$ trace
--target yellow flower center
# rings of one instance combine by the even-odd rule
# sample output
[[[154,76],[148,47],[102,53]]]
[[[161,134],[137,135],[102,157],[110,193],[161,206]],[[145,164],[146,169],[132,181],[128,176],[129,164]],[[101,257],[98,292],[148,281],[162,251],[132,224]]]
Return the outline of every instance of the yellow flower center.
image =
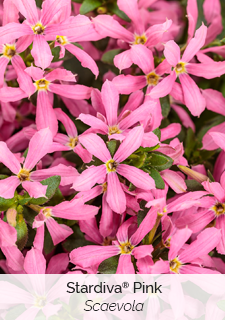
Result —
[[[133,244],[132,246],[131,244],[128,240],[127,242],[123,243],[120,244],[120,254],[131,254],[131,253],[134,248]]]
[[[3,47],[3,55],[9,59],[10,59],[14,56],[16,55],[16,50],[15,45],[5,44]]]
[[[119,163],[117,163],[112,159],[110,160],[105,163],[107,170],[108,173],[113,172],[115,172],[117,168],[118,164]]]
[[[64,45],[68,44],[69,43],[66,37],[64,36],[56,36],[56,40],[59,44]]]
[[[40,35],[44,33],[45,27],[41,24],[43,23],[37,23],[36,25],[32,26],[32,31],[33,29],[34,34]]]
[[[177,257],[176,258],[170,261],[170,270],[173,272],[178,274],[179,272],[179,270],[182,265],[182,264]]]
[[[53,211],[49,208],[46,208],[42,209],[42,211],[43,215],[44,214],[46,218],[50,218],[52,216],[51,211]]]
[[[219,203],[219,202],[215,204],[212,208],[212,209],[215,213],[217,217],[223,214],[225,214],[225,203]]]
[[[139,44],[145,45],[144,44],[146,43],[147,39],[146,35],[144,34],[140,35],[142,36],[138,35],[135,35],[135,41],[133,43],[134,45]]]
[[[185,67],[186,63],[181,61],[176,65],[176,67],[174,69],[177,75],[184,73],[186,73],[186,68]]]
[[[149,86],[155,86],[157,85],[160,78],[161,77],[154,72],[152,72],[147,75],[146,76],[147,82]]]
[[[72,138],[71,136],[69,139],[69,143],[67,145],[73,149],[74,149],[78,142],[78,137]]]
[[[35,83],[34,83],[36,87],[36,88],[38,91],[42,90],[47,91],[49,86],[50,82],[45,79],[42,79],[35,81]]]
[[[37,296],[35,299],[35,306],[39,308],[43,308],[46,304],[46,300],[47,300],[45,296]]]
[[[30,180],[30,171],[26,169],[21,169],[18,174],[17,176],[21,182],[28,181]]]
[[[116,124],[115,126],[113,126],[109,127],[109,135],[116,134],[120,134],[122,132]]]

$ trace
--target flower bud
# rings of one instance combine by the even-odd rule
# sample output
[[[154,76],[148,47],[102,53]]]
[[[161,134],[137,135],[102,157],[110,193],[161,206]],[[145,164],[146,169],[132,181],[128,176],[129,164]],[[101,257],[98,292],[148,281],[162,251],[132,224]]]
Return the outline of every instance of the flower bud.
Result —
[[[17,212],[15,208],[11,208],[7,210],[6,214],[7,222],[8,222],[10,226],[15,227],[16,227],[16,223],[17,225],[16,220]]]
[[[184,173],[198,182],[201,183],[208,180],[209,178],[205,175],[195,171],[187,167],[180,165],[178,165],[178,168]]]

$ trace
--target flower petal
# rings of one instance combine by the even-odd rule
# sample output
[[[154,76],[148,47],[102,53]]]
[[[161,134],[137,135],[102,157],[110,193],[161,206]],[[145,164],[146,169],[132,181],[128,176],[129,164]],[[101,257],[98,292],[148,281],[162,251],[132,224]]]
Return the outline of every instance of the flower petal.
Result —
[[[48,186],[44,185],[46,186],[43,185],[39,182],[27,181],[23,181],[22,184],[23,188],[29,193],[30,197],[36,198],[45,197],[46,197],[46,193],[47,189]]]
[[[155,182],[151,176],[147,173],[138,168],[134,167],[124,164],[120,164],[117,168],[117,173],[123,176],[127,179],[133,184],[137,187],[142,189],[147,190],[155,189]]]
[[[20,184],[21,183],[17,176],[11,176],[11,177],[1,180],[0,181],[0,197],[7,199],[10,199],[14,197],[14,194],[16,189]]]
[[[52,218],[48,218],[46,221],[46,225],[52,238],[53,244],[56,245],[59,243],[63,241],[72,234],[73,234],[73,230],[69,227],[63,224],[59,224]]]
[[[31,51],[32,56],[34,57],[35,65],[42,68],[42,69],[46,69],[50,65],[53,58],[50,48],[48,44],[43,35],[35,35],[34,38],[33,43],[33,47]]]
[[[168,76],[164,78],[161,82],[151,90],[150,94],[149,94],[152,99],[157,99],[161,97],[163,97],[170,93],[173,87],[174,83],[176,79],[176,75],[175,71],[171,71],[173,72]]]
[[[123,190],[120,183],[117,175],[116,172],[109,172],[111,173],[107,174],[107,195],[106,200],[108,203],[110,207],[114,212],[122,214],[126,209],[126,198]]]
[[[200,114],[204,111],[206,104],[205,100],[201,93],[199,88],[192,78],[187,74],[182,73],[179,77],[181,84],[183,90],[185,103],[188,109],[189,109],[193,116],[200,116]]]
[[[131,260],[131,255],[127,254],[125,254],[120,256],[119,261],[117,268],[116,274],[135,274],[135,272],[133,264]]]
[[[93,265],[98,265],[103,261],[111,257],[119,254],[120,250],[120,249],[114,246],[96,246],[98,245],[92,246],[88,245],[88,246],[78,248],[73,250],[70,254],[70,261],[74,264],[80,267],[84,268],[89,267]]]
[[[194,39],[192,38],[184,52],[183,56],[182,57],[182,61],[189,62],[203,46],[204,46],[207,33],[207,28],[202,22],[202,26],[198,29],[196,30]]]
[[[49,151],[52,144],[52,134],[49,128],[48,128],[37,131],[35,134],[31,139],[29,145],[28,153],[24,164],[24,168],[32,170],[34,167],[40,159],[44,157]]]
[[[180,48],[172,39],[165,44],[164,54],[169,64],[175,67],[180,60]]]
[[[73,184],[73,189],[77,190],[78,191],[87,191],[91,189],[96,183],[103,183],[105,179],[106,175],[106,167],[104,164],[99,166],[94,166],[90,167],[84,171],[83,171],[79,177],[77,177]]]
[[[142,142],[144,134],[144,130],[142,126],[140,126],[132,129],[125,138],[117,151],[114,156],[114,160],[120,163],[121,162],[122,162],[135,151],[139,148]]]

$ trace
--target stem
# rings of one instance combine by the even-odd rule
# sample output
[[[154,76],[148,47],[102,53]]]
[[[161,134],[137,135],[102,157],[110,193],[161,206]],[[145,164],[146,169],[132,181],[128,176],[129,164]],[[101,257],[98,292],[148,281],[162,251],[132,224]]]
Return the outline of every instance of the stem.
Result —
[[[155,224],[151,231],[150,230],[149,237],[149,244],[152,244],[155,234],[159,225],[161,219],[163,215],[164,214],[158,213],[157,216]]]

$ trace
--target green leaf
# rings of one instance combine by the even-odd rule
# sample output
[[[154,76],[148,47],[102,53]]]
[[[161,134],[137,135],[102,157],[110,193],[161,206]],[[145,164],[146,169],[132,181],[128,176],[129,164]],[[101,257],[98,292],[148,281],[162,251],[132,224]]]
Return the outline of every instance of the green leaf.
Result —
[[[102,62],[112,65],[114,65],[114,57],[121,52],[121,49],[114,49],[109,51],[108,51],[105,53],[103,55],[101,59]]]
[[[150,209],[145,207],[145,206],[147,202],[143,200],[140,203],[140,208],[142,208],[138,211],[137,218],[137,222],[139,227],[141,223],[143,221],[147,214],[149,210]]]
[[[118,148],[120,144],[121,143],[117,140],[109,140],[111,141],[107,142],[107,146],[109,150],[112,157],[113,157]]]
[[[24,248],[27,242],[28,238],[28,231],[26,223],[23,217],[23,214],[17,214],[16,222],[16,226],[15,228],[17,231],[17,241],[16,243],[18,248],[21,250]]]
[[[203,191],[204,189],[202,185],[198,182],[194,180],[190,179],[192,180],[185,180],[186,185],[187,187],[187,191]]]
[[[129,17],[122,11],[119,8],[117,4],[118,3],[111,3],[107,5],[108,10],[119,17],[125,21],[129,22],[131,21]]]
[[[118,266],[119,256],[120,255],[118,255],[109,258],[103,261],[99,266],[98,271],[103,274],[115,274]]]
[[[144,148],[142,147],[138,147],[140,148],[136,150],[135,153],[136,155],[136,153],[145,152],[149,152],[157,150],[160,146],[158,143],[157,145],[153,147],[148,147]]]
[[[14,206],[12,205],[14,205],[16,200],[15,197],[10,199],[5,199],[1,197],[0,198],[0,211],[5,211],[10,208]]]
[[[134,155],[136,154],[132,155],[137,157],[135,157],[131,158],[130,163],[129,161],[129,165],[136,166],[134,167],[139,168],[143,167],[147,158],[147,153],[143,153],[143,154]],[[130,158],[131,157],[127,158],[130,159]]]
[[[217,302],[217,306],[222,310],[225,311],[225,300],[220,300],[222,301]]]
[[[61,59],[59,58],[60,54],[60,47],[58,46],[56,47],[54,47],[51,51],[52,54],[54,58],[53,58],[52,62],[57,62]]]
[[[49,200],[48,205],[49,206],[54,206],[60,203],[64,200],[64,198],[59,188],[58,187],[53,197]]]
[[[153,130],[153,133],[157,136],[160,141],[161,137],[161,132],[159,128],[155,128],[157,129]]]
[[[28,151],[28,148],[24,151],[23,156],[25,159],[26,159]]]
[[[0,174],[0,180],[2,180],[8,178],[8,176],[3,174]]]
[[[86,240],[83,233],[81,231],[78,225],[73,225],[72,228],[74,232],[71,236],[70,235],[62,245],[65,250],[69,252],[70,252],[74,249],[78,248],[79,247],[83,247],[89,245],[93,245],[93,243],[89,241]]]
[[[207,170],[208,176],[210,180],[210,182],[215,182],[215,180],[211,172],[209,171],[211,170]]]
[[[145,168],[144,171],[149,173],[152,178],[154,179],[155,183],[157,189],[163,189],[165,188],[165,184],[164,181],[160,175],[160,173],[154,168],[150,167],[149,169]]]
[[[162,98],[160,98],[160,102],[162,111],[162,115],[163,117],[167,117],[170,111],[170,102],[169,95],[166,96]]]
[[[77,42],[73,42],[72,44],[83,50],[84,50],[83,46],[82,46],[78,43]]]
[[[7,313],[5,317],[5,320],[14,320],[18,317],[24,312],[27,310],[25,306],[22,304],[20,304],[16,306],[11,308],[8,311],[7,309]]]
[[[194,150],[196,143],[195,135],[192,129],[190,127],[187,131],[187,133],[185,143],[185,155],[188,157],[186,158],[190,158],[191,154]]]
[[[72,0],[72,2],[78,3],[82,3],[84,1],[82,0]]]
[[[102,5],[102,1],[96,0],[84,0],[84,1],[81,6],[80,9],[80,14],[84,15],[91,11],[95,10],[97,8]]]
[[[161,171],[170,168],[173,164],[173,159],[159,152],[155,151],[156,152],[151,152],[149,158],[148,156],[148,161],[146,161],[150,166],[155,168],[156,170]]]
[[[61,177],[59,176],[53,176],[51,177],[46,179],[40,182],[43,185],[48,185],[46,195],[47,198],[42,197],[37,199],[33,198],[28,202],[31,204],[40,205],[45,203],[51,198],[52,198],[56,191],[60,183],[61,179]]]
[[[53,251],[55,247],[52,240],[51,236],[45,224],[45,230],[44,245],[44,251],[46,255],[47,255]]]
[[[24,206],[23,209],[23,215],[27,223],[32,227],[34,220],[38,213],[33,210],[30,208],[26,206]]]

